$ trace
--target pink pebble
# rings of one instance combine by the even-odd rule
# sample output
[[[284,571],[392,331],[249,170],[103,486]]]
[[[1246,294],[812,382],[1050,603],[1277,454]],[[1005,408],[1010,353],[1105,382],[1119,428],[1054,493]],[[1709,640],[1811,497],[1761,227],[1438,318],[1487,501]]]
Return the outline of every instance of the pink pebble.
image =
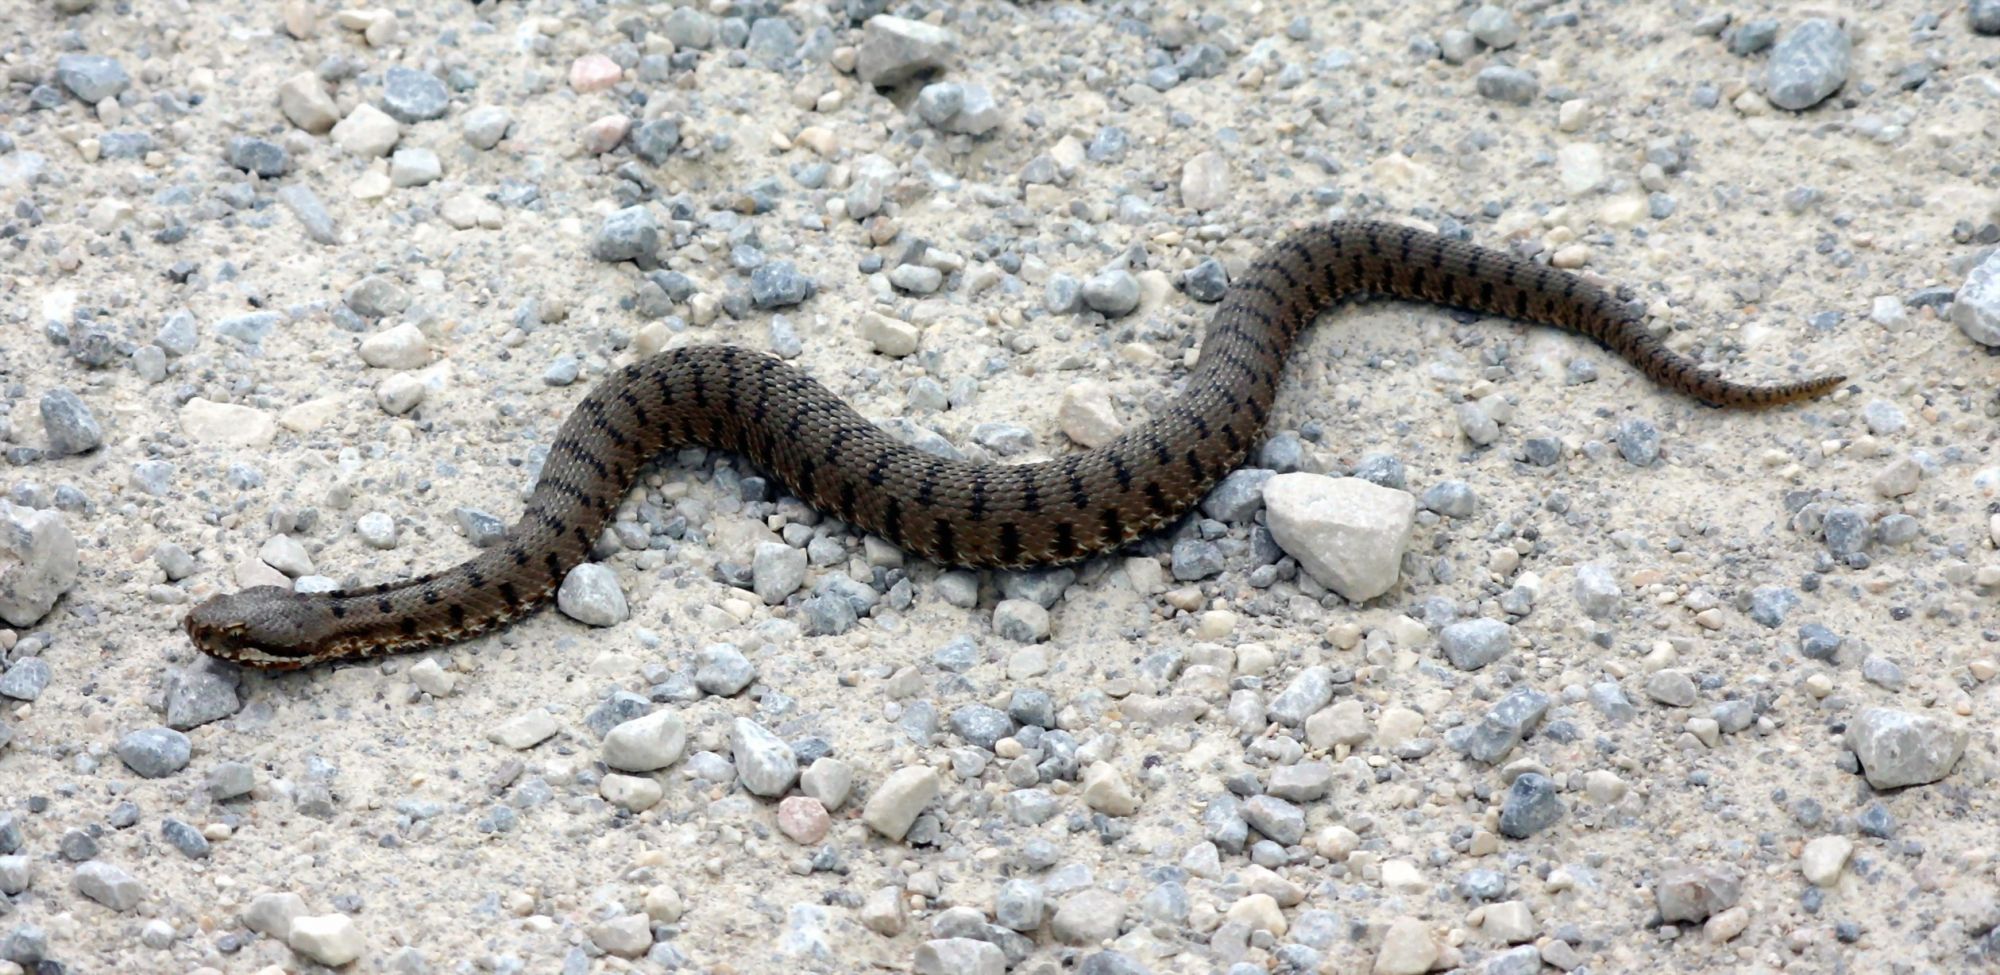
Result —
[[[830,827],[830,817],[820,801],[809,797],[793,796],[781,801],[778,808],[777,821],[779,829],[800,845],[811,845],[819,843],[826,835]]]
[[[569,80],[571,86],[577,93],[588,93],[609,89],[622,80],[622,69],[605,55],[592,53],[578,58],[572,63]]]
[[[631,119],[623,114],[612,114],[597,119],[584,128],[580,137],[585,149],[594,154],[603,154],[615,149],[626,136],[631,126]]]

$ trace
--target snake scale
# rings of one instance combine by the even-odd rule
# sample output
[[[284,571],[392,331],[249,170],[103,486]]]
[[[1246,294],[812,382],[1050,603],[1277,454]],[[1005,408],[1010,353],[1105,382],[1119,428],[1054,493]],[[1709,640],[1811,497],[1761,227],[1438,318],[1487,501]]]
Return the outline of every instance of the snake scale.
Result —
[[[192,610],[183,623],[195,646],[213,656],[258,668],[287,669],[459,641],[510,622],[549,599],[571,568],[582,562],[642,466],[665,447],[695,444],[744,454],[817,509],[938,563],[1011,568],[1073,561],[1116,548],[1177,518],[1246,457],[1265,425],[1288,353],[1301,330],[1341,297],[1369,294],[1416,300],[1559,326],[1596,339],[1662,385],[1721,407],[1766,407],[1822,395],[1845,380],[1836,374],[1779,385],[1741,385],[1699,370],[1696,362],[1663,346],[1623,300],[1573,274],[1418,229],[1377,222],[1341,221],[1315,225],[1281,239],[1232,282],[1211,321],[1183,394],[1157,415],[1103,446],[1039,463],[1000,465],[951,460],[910,447],[881,430],[808,375],[765,354],[730,346],[695,346],[666,351],[613,372],[588,393],[561,426],[521,517],[497,543],[456,567],[395,583],[320,594],[267,585],[212,597]]]

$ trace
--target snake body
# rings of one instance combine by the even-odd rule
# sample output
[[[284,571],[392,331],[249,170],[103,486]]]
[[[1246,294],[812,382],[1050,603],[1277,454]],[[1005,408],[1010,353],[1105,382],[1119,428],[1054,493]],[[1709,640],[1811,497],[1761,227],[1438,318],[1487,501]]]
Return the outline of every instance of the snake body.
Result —
[[[211,655],[251,666],[281,670],[459,641],[510,622],[549,599],[570,569],[582,562],[643,464],[667,446],[696,445],[741,452],[814,507],[925,558],[965,566],[1016,567],[1073,561],[1116,548],[1175,519],[1245,458],[1266,423],[1287,355],[1302,328],[1342,297],[1374,293],[1552,324],[1596,339],[1662,385],[1722,407],[1766,407],[1821,395],[1844,381],[1832,375],[1779,385],[1745,385],[1715,377],[1656,340],[1626,303],[1575,275],[1411,227],[1345,220],[1316,225],[1279,240],[1233,281],[1214,315],[1183,394],[1157,415],[1103,446],[1039,463],[1000,465],[951,460],[910,447],[881,430],[808,375],[765,354],[729,346],[694,346],[667,351],[613,372],[586,395],[561,427],[522,515],[499,542],[456,567],[400,582],[312,595],[268,585],[213,597],[192,610],[183,624],[195,645]]]

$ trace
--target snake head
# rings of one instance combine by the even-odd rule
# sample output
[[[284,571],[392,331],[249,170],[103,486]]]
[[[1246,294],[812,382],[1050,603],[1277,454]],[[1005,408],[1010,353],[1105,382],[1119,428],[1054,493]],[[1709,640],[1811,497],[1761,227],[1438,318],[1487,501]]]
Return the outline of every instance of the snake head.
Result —
[[[269,669],[295,669],[312,663],[325,638],[323,612],[305,596],[280,586],[258,586],[232,593],[215,595],[196,606],[184,619],[183,625],[194,646],[210,656],[248,666]]]

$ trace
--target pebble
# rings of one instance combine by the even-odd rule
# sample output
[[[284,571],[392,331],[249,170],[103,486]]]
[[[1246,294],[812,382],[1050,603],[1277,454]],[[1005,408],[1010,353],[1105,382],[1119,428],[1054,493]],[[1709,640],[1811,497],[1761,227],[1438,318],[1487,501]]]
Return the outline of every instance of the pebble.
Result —
[[[1528,105],[1540,92],[1539,80],[1532,72],[1506,65],[1493,65],[1482,69],[1475,78],[1475,89],[1480,96],[1487,99],[1515,105]]]
[[[285,938],[287,945],[294,951],[314,962],[331,967],[343,966],[360,958],[366,947],[365,939],[350,916],[336,913],[327,915],[307,915],[294,918],[289,925]]]
[[[707,694],[722,697],[733,696],[748,687],[756,679],[756,667],[732,644],[714,644],[704,647],[698,654],[695,681],[697,687]]]
[[[1125,429],[1113,403],[1110,385],[1100,380],[1082,380],[1066,386],[1057,409],[1058,424],[1069,439],[1086,448],[1095,448],[1111,442]]]
[[[1048,610],[1033,601],[1017,599],[1004,599],[997,604],[993,612],[993,631],[1004,639],[1019,643],[1034,643],[1049,638],[1051,630],[1051,616]]]
[[[818,757],[800,774],[800,788],[803,793],[819,801],[824,808],[831,810],[840,808],[845,804],[851,790],[854,770],[846,762],[830,757]]]
[[[891,773],[870,795],[862,810],[862,820],[869,827],[891,841],[902,841],[919,814],[939,793],[940,781],[935,771],[927,766],[908,766]]]
[[[131,78],[118,60],[108,56],[88,54],[63,54],[56,59],[55,81],[80,101],[90,105],[95,105],[122,93],[130,86]]]
[[[168,672],[164,697],[166,726],[176,731],[186,731],[236,714],[242,706],[237,693],[241,673],[234,667],[208,658],[186,667],[172,669]]]
[[[391,158],[390,177],[392,185],[401,188],[421,186],[434,182],[442,177],[442,164],[436,153],[426,148],[406,146],[395,150]]]
[[[1005,952],[995,944],[972,938],[959,937],[925,941],[917,947],[911,969],[915,975],[1003,975],[1007,970],[1007,958]]]
[[[333,219],[322,202],[309,186],[293,183],[279,188],[275,196],[299,222],[309,240],[324,245],[336,244],[339,239]]]
[[[2000,0],[1971,0],[1969,7],[1969,25],[1974,32],[1983,35],[2000,35]]]
[[[1961,726],[1931,715],[1913,713],[1891,708],[1873,707],[1863,709],[1847,726],[1845,744],[1859,762],[1870,786],[1884,790],[1938,782],[1950,773],[1965,750],[1967,731]]]
[[[543,709],[537,708],[522,713],[501,723],[488,732],[488,739],[505,747],[517,750],[525,750],[555,735],[560,728],[555,718]]]
[[[1311,716],[1327,706],[1332,698],[1334,690],[1331,670],[1324,666],[1317,665],[1303,668],[1269,704],[1266,713],[1267,720],[1290,727],[1299,727]]]
[[[730,745],[739,779],[747,790],[756,795],[772,798],[782,796],[796,782],[799,773],[797,757],[790,746],[759,724],[746,718],[738,718],[731,724]]]
[[[1092,809],[1110,816],[1120,817],[1131,816],[1139,810],[1140,802],[1126,777],[1111,763],[1100,761],[1091,764],[1084,771],[1081,781],[1081,794],[1086,805]]]
[[[1503,697],[1477,721],[1450,729],[1446,735],[1447,744],[1472,759],[1489,764],[1499,764],[1541,720],[1551,703],[1548,695],[1529,687],[1518,687]]]
[[[602,54],[592,53],[575,59],[570,66],[568,81],[571,88],[581,94],[606,90],[615,86],[623,79],[623,71],[618,64]]]
[[[1219,208],[1230,201],[1231,193],[1230,169],[1227,159],[1214,150],[1206,150],[1191,157],[1182,166],[1180,185],[1183,205],[1197,211],[1207,211]]]
[[[1084,946],[1097,945],[1116,937],[1124,914],[1125,904],[1118,895],[1102,889],[1087,888],[1069,895],[1060,902],[1049,922],[1050,933],[1059,943]]]
[[[385,157],[401,138],[401,131],[396,119],[372,105],[364,102],[359,104],[329,130],[331,137],[336,144],[349,153],[366,158]]]
[[[225,159],[233,167],[265,179],[273,179],[289,172],[291,165],[289,155],[281,146],[265,140],[246,137],[236,137],[231,139],[226,148]]]
[[[1239,468],[1225,476],[1200,502],[1200,511],[1207,517],[1233,525],[1249,524],[1258,512],[1264,509],[1264,491],[1267,484],[1279,472],[1262,468]]]
[[[1372,971],[1373,975],[1423,975],[1435,966],[1442,951],[1433,937],[1429,924],[1414,917],[1399,917],[1392,921],[1383,936],[1382,944],[1376,955]]]
[[[782,800],[779,804],[776,816],[777,826],[787,837],[804,846],[812,846],[819,843],[826,837],[831,825],[831,819],[824,805],[816,799],[803,796],[792,796]]]
[[[191,742],[185,734],[167,727],[157,726],[129,732],[116,743],[114,751],[122,762],[136,774],[144,778],[161,778],[172,774],[186,767],[191,757]]]
[[[300,129],[315,135],[326,134],[341,118],[337,105],[317,75],[309,70],[292,75],[279,88],[279,107],[284,116]]]
[[[117,912],[126,913],[135,910],[146,897],[146,890],[137,879],[123,869],[100,860],[93,860],[78,865],[74,873],[74,884],[77,891],[85,897]]]
[[[1467,18],[1467,29],[1481,43],[1492,49],[1504,49],[1512,47],[1519,40],[1520,28],[1506,8],[1485,4],[1474,10]]]
[[[630,772],[649,772],[669,767],[680,760],[686,744],[686,730],[684,721],[676,711],[664,709],[616,725],[605,736],[600,748],[600,758],[608,767]]]
[[[1807,881],[1821,888],[1830,888],[1836,886],[1854,847],[1853,841],[1845,836],[1834,835],[1818,837],[1807,843],[1803,849],[1800,859],[1801,871]]]
[[[473,108],[463,114],[460,120],[461,136],[468,145],[480,150],[492,150],[514,127],[514,119],[506,108],[488,105]]]
[[[444,83],[431,73],[398,65],[389,67],[384,75],[381,102],[381,108],[398,121],[408,124],[439,118],[444,115],[449,105],[449,94]]]
[[[73,585],[80,569],[77,543],[60,512],[22,506],[0,499],[0,619],[17,628],[35,625]],[[29,662],[17,656],[14,670]],[[6,686],[6,678],[0,678],[0,689]]]
[[[578,565],[568,572],[557,592],[557,605],[562,613],[586,625],[601,627],[615,626],[629,618],[629,608],[616,572],[601,563],[586,562]]]
[[[1121,269],[1112,269],[1093,275],[1082,283],[1080,295],[1085,306],[1109,317],[1121,317],[1134,311],[1140,303],[1140,286],[1137,279],[1128,271]]]
[[[1264,487],[1269,529],[1274,541],[1318,582],[1350,601],[1360,602],[1387,593],[1399,579],[1401,560],[1414,522],[1415,499],[1406,492],[1385,488],[1357,478],[1334,478],[1308,473],[1290,473],[1273,476]]]
[[[1784,109],[1800,111],[1818,104],[1839,89],[1847,78],[1852,47],[1851,39],[1833,20],[1811,17],[1792,28],[1779,38],[1771,53],[1765,81],[1766,95],[1771,104]]]
[[[1518,776],[1510,786],[1504,799],[1499,820],[1499,830],[1502,835],[1514,839],[1525,839],[1549,827],[1559,820],[1564,809],[1557,799],[1553,780],[1542,774],[1530,772]]]
[[[920,21],[882,14],[868,18],[863,25],[863,38],[856,53],[855,71],[864,83],[880,88],[897,86],[923,73],[945,68],[957,48],[957,38],[951,31]]]
[[[610,773],[604,776],[599,783],[599,793],[607,802],[631,812],[643,812],[658,804],[664,796],[664,790],[661,784],[653,778]]]
[[[1996,250],[1971,270],[1953,297],[1950,313],[1952,320],[1969,339],[1989,347],[2000,347],[2000,250]]]
[[[1439,632],[1440,643],[1449,661],[1460,670],[1473,671],[1499,660],[1512,646],[1512,633],[1502,621],[1486,618],[1480,618],[1451,624]]]
[[[801,274],[790,261],[775,261],[757,267],[751,274],[750,297],[753,305],[761,310],[794,306],[804,302],[817,292],[817,284],[811,277]]]
[[[808,568],[808,556],[804,550],[776,542],[766,542],[757,544],[752,561],[753,590],[768,605],[780,605],[804,584]]]
[[[40,401],[40,411],[50,454],[58,457],[85,453],[94,450],[102,444],[104,435],[102,428],[90,410],[75,393],[65,388],[56,388],[44,394]]]
[[[1655,884],[1654,893],[1657,907],[1665,923],[1698,922],[1735,905],[1741,893],[1742,876],[1735,868],[1726,866],[1684,865],[1664,870]]]

